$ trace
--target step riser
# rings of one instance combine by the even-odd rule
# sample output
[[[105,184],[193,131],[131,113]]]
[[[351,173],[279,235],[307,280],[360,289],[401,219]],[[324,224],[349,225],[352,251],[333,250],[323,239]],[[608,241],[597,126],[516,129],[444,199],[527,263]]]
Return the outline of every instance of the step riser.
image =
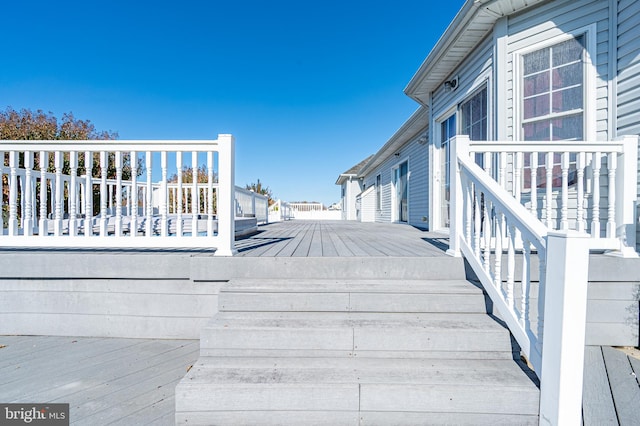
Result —
[[[192,279],[198,281],[209,281],[235,279],[357,279],[418,279],[449,280],[466,279],[466,274],[462,258],[447,257],[422,257],[418,258],[408,257],[344,257],[340,258],[330,257],[306,258],[282,257],[235,257],[232,262],[221,258],[200,256],[191,258],[190,271]]]
[[[492,385],[481,386],[451,385],[359,384],[306,384],[302,385],[290,384],[218,384],[179,385],[176,390],[177,411],[197,411],[205,405],[210,412],[221,411],[285,410],[306,411],[384,411],[431,413],[435,412],[537,415],[538,407],[538,399],[537,392],[513,387],[509,388]],[[190,394],[190,398],[183,397]]]
[[[219,311],[224,312],[393,312],[440,313],[444,312],[459,313],[482,313],[486,312],[484,296],[475,294],[404,294],[370,293],[271,293],[264,292],[245,293],[222,292],[219,296]]]
[[[538,415],[489,414],[469,413],[442,413],[438,412],[420,413],[365,411],[346,411],[340,412],[320,411],[201,411],[199,412],[181,412],[176,414],[176,424],[181,425],[202,425],[221,424],[274,426],[311,424],[317,426],[351,426],[410,425],[421,426],[427,424],[468,426],[538,426]]]
[[[374,328],[359,329],[345,328],[298,329],[264,328],[256,329],[216,328],[208,327],[201,337],[201,349],[219,349],[271,350],[288,351],[303,350],[334,351],[350,353],[354,351],[470,351],[474,352],[511,351],[510,341],[507,333],[502,331],[457,330],[453,334],[451,330],[433,331],[408,330],[401,328],[390,328],[382,330]]]

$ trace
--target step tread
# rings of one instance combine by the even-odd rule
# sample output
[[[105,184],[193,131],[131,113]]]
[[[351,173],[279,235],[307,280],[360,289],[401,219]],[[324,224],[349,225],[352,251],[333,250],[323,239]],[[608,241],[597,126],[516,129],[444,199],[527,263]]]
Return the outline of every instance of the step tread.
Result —
[[[462,280],[441,280],[369,279],[334,280],[328,279],[234,279],[221,288],[221,294],[226,293],[328,293],[382,293],[415,294],[482,294],[483,290],[468,281]]]
[[[209,321],[204,329],[235,328],[250,328],[255,329],[278,328],[318,328],[322,329],[331,328],[414,328],[425,330],[469,330],[508,333],[506,329],[485,313],[379,313],[355,312],[220,312]]]
[[[481,360],[415,359],[393,358],[382,359],[360,358],[269,358],[201,357],[186,376],[189,383],[214,384],[344,384],[350,383],[426,385],[433,384],[455,384],[475,386],[521,387],[538,393],[538,389],[513,360]]]

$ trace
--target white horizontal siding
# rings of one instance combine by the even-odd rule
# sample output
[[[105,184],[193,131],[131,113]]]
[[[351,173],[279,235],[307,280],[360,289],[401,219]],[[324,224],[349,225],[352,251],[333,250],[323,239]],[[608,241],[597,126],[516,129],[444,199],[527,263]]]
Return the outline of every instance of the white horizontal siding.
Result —
[[[423,228],[428,226],[428,222],[421,219],[428,218],[429,176],[428,157],[428,148],[427,144],[421,145],[416,139],[406,144],[399,150],[400,156],[391,155],[379,166],[364,178],[365,187],[367,188],[375,186],[377,174],[381,176],[381,209],[375,211],[375,222],[392,222],[392,193],[393,189],[392,178],[392,169],[404,161],[408,161],[409,170],[408,181],[408,211],[410,224]],[[373,197],[375,201],[375,191],[373,191]],[[424,131],[419,134],[424,134]]]
[[[514,51],[531,47],[563,34],[574,32],[589,25],[596,24],[596,34],[589,34],[596,37],[596,53],[592,59],[596,70],[596,92],[589,100],[588,106],[595,108],[595,135],[597,140],[610,140],[608,129],[608,86],[610,77],[609,72],[609,1],[577,0],[551,2],[508,19],[507,68],[507,100],[509,105],[507,111],[507,136],[513,137],[517,120],[514,116],[514,102],[518,102],[518,96],[514,93],[513,68]]]

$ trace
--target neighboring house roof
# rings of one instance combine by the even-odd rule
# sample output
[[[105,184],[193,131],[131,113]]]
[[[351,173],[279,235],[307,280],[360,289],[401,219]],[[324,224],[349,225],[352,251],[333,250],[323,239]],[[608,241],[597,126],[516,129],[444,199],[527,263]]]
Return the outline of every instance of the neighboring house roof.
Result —
[[[423,131],[428,124],[428,109],[424,107],[420,107],[414,113],[378,151],[370,159],[359,171],[359,175],[364,175],[373,170],[387,158],[395,153],[405,144],[416,137],[419,133]]]
[[[431,51],[404,90],[405,94],[423,105],[427,105],[430,93],[446,80],[456,68],[492,30],[497,20],[503,17],[517,13],[536,5],[551,0],[467,0]]]
[[[337,185],[340,185],[345,182],[348,178],[353,177],[357,177],[359,170],[374,156],[372,155],[368,156],[368,157],[341,174],[339,176],[336,182]]]

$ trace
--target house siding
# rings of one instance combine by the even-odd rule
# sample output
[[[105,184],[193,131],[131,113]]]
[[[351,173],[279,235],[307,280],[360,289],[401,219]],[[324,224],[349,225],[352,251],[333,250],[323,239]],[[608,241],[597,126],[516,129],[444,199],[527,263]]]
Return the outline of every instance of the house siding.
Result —
[[[617,135],[640,135],[640,2],[632,0],[622,0],[618,2],[617,37],[617,78],[616,127]],[[638,249],[640,249],[640,230],[636,226],[637,231],[636,240]],[[636,190],[640,198],[640,184]],[[640,183],[640,173],[637,181]]]
[[[408,223],[417,227],[428,228],[429,206],[429,172],[428,149],[426,144],[419,144],[417,136],[399,150],[401,156],[397,157],[393,156],[388,158],[378,167],[365,176],[364,182],[366,188],[374,187],[376,183],[376,175],[381,175],[381,209],[375,211],[375,222],[392,222],[392,193],[393,189],[392,180],[392,169],[403,161],[408,161],[409,170],[408,183]],[[375,190],[372,197],[375,202]]]
[[[601,0],[591,1],[577,1],[571,0],[550,2],[531,11],[526,12],[508,19],[507,56],[507,80],[506,84],[507,100],[506,122],[508,139],[514,140],[516,132],[514,127],[517,122],[515,115],[517,110],[513,108],[518,98],[514,92],[514,53],[522,49],[527,48],[564,34],[577,31],[595,23],[596,27],[596,34],[588,34],[595,37],[595,55],[591,59],[596,69],[595,88],[596,96],[589,101],[588,108],[595,108],[591,117],[595,118],[592,136],[585,134],[585,138],[595,137],[599,141],[609,140],[608,121],[609,108],[608,103],[610,72],[609,71],[609,14],[610,2]]]

